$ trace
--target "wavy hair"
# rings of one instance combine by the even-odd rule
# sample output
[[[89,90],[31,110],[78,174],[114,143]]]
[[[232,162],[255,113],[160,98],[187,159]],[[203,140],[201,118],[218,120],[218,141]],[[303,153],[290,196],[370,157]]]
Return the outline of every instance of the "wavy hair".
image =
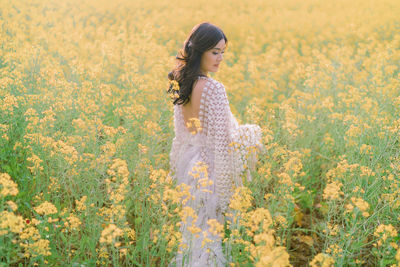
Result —
[[[224,39],[227,46],[228,41],[222,30],[218,27],[208,22],[204,22],[194,26],[188,38],[184,41],[184,45],[182,49],[180,49],[176,58],[177,62],[176,66],[172,71],[168,73],[168,78],[170,83],[170,87],[166,92],[172,94],[171,98],[174,99],[173,104],[184,104],[190,101],[190,97],[193,85],[198,76],[206,76],[201,73],[200,66],[203,53],[215,47],[220,40]],[[175,86],[177,81],[179,86]]]

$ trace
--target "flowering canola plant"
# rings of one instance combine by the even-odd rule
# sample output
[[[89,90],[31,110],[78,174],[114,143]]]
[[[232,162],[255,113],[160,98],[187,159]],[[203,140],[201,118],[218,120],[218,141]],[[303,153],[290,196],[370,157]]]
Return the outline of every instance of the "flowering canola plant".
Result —
[[[395,0],[349,1],[340,0],[238,1],[215,0],[212,7],[205,1],[117,1],[91,0],[80,1],[16,0],[0,4],[0,244],[0,260],[8,265],[88,265],[136,265],[164,266],[183,249],[180,227],[184,222],[192,234],[203,238],[206,247],[212,235],[221,237],[224,247],[230,249],[229,266],[400,266],[399,234],[400,230],[400,159],[398,155],[400,126],[400,45],[399,20],[400,2]],[[177,81],[168,81],[167,74],[175,65],[175,57],[192,26],[202,21],[209,21],[221,27],[228,38],[227,48],[219,71],[208,75],[225,84],[232,112],[240,123],[257,123],[262,129],[262,149],[253,167],[251,182],[243,178],[243,186],[235,188],[225,223],[209,220],[210,232],[203,232],[195,225],[197,214],[184,205],[193,200],[189,185],[177,185],[170,175],[169,150],[174,132],[172,100],[165,91],[172,87],[175,99],[180,89]],[[210,194],[209,166],[200,161],[190,172],[204,194]],[[193,134],[202,130],[198,120],[191,119],[188,126]]]

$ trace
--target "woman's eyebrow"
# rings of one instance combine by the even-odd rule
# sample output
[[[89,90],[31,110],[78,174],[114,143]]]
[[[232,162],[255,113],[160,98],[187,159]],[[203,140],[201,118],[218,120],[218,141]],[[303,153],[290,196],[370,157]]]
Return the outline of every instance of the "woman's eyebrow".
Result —
[[[214,49],[221,50],[220,48],[212,48]]]

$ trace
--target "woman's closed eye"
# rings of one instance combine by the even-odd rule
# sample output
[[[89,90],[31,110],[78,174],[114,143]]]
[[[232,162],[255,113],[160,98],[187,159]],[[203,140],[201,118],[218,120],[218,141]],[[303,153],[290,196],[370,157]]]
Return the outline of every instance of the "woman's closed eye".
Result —
[[[217,55],[219,53],[213,52],[214,55]],[[221,52],[221,54],[224,54],[224,52]]]

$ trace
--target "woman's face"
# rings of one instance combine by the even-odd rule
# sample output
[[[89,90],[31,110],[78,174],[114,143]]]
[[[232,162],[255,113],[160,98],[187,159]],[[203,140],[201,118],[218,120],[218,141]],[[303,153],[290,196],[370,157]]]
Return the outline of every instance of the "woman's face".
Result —
[[[226,47],[225,40],[221,39],[215,47],[211,49],[204,52],[202,56],[201,62],[201,66],[200,67],[203,74],[206,75],[210,72],[215,72],[218,70],[220,62],[223,60],[223,54]]]

